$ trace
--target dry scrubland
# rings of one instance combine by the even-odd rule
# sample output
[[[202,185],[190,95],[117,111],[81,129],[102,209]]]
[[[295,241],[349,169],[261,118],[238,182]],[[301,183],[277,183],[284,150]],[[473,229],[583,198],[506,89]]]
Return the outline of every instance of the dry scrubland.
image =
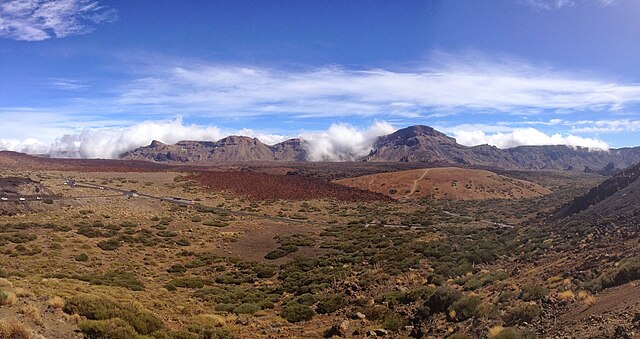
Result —
[[[341,175],[334,164],[312,168],[315,174],[303,179],[297,174],[310,172],[309,168],[263,168],[226,174],[138,169],[131,172],[106,172],[66,163],[64,168],[13,168],[0,173],[2,177],[30,178],[54,197],[53,201],[9,202],[0,221],[0,336],[61,338],[86,337],[130,338],[365,337],[525,338],[559,336],[619,335],[638,331],[640,288],[636,283],[640,266],[638,237],[599,233],[593,224],[550,225],[539,220],[559,206],[604,179],[597,175],[572,175],[519,172],[501,173],[448,169],[432,169],[434,175],[420,181],[409,199],[392,200],[382,195],[331,184],[316,178],[350,177],[347,167]],[[402,199],[421,170],[350,179],[354,185]],[[456,201],[434,193],[436,187],[453,197],[451,181],[456,179],[458,190],[476,191],[478,200]],[[64,186],[64,177],[95,188]],[[375,189],[381,183],[400,192],[395,194]],[[479,194],[496,182],[496,195]],[[137,194],[169,198],[165,202]],[[306,189],[312,189],[312,199],[304,199]],[[192,200],[193,206],[171,203]],[[111,188],[135,193],[126,195]]]

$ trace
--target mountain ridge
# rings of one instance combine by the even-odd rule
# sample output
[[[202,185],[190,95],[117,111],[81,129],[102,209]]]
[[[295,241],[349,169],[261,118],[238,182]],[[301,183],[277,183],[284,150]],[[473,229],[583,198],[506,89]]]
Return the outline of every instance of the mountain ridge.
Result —
[[[417,162],[429,164],[446,164],[462,166],[479,166],[509,169],[552,170],[593,172],[609,174],[628,167],[640,161],[640,146],[606,150],[593,150],[586,148],[561,145],[535,146],[520,146],[504,149],[489,145],[465,146],[458,143],[455,139],[429,126],[417,125],[398,130],[390,134],[377,137],[369,154],[354,161],[379,162]],[[240,136],[230,136],[216,141],[181,141],[172,145],[164,144],[155,140],[150,144],[125,153],[120,158],[128,160],[145,160],[157,162],[214,162],[237,161],[289,161],[293,162],[306,161],[308,143],[301,139],[290,139],[274,145],[268,145],[255,138]]]

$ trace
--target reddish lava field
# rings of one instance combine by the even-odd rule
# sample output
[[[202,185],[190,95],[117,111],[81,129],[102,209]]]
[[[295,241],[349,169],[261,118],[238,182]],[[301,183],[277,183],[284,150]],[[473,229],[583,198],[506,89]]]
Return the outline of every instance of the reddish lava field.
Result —
[[[304,200],[324,198],[334,198],[338,200],[351,202],[360,201],[390,201],[389,197],[381,194],[336,184],[318,179],[288,175],[277,175],[265,173],[247,172],[203,172],[190,175],[185,178],[196,181],[203,185],[216,190],[229,190],[236,194],[255,200],[283,199],[288,200]]]

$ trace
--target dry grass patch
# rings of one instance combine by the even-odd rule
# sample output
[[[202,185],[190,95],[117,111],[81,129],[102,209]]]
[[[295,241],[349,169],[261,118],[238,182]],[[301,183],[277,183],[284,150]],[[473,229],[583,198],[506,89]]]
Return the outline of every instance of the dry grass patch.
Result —
[[[65,303],[64,299],[58,296],[54,296],[48,300],[48,306],[55,309],[60,309],[64,307]]]
[[[575,297],[575,293],[569,290],[567,291],[565,291],[557,293],[557,295],[558,299],[563,300],[574,300],[576,296]]]
[[[22,308],[20,312],[26,316],[24,317],[26,317],[37,323],[41,322],[41,311],[40,307],[34,304],[28,304]]]
[[[14,319],[9,320],[1,319],[0,322],[0,338],[17,339],[27,339],[32,338],[32,333],[30,329],[26,325],[21,323]]]
[[[10,281],[5,278],[0,278],[0,288],[12,288],[13,286],[13,285]]]
[[[16,295],[12,292],[7,291],[0,289],[0,306],[5,306],[3,305],[9,306],[13,305],[16,303],[17,299]]]
[[[490,328],[488,332],[488,337],[491,338],[492,338],[498,335],[502,332],[504,328],[501,326],[497,325]]]

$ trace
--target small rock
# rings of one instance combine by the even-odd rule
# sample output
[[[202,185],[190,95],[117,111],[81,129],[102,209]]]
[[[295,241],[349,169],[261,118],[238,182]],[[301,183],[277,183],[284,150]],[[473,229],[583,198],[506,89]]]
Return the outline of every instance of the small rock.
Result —
[[[364,313],[358,312],[357,311],[356,316],[357,318],[362,320],[366,319],[366,315],[362,314]]]
[[[373,330],[377,336],[384,336],[388,335],[388,331],[384,329],[376,329],[374,330]]]

